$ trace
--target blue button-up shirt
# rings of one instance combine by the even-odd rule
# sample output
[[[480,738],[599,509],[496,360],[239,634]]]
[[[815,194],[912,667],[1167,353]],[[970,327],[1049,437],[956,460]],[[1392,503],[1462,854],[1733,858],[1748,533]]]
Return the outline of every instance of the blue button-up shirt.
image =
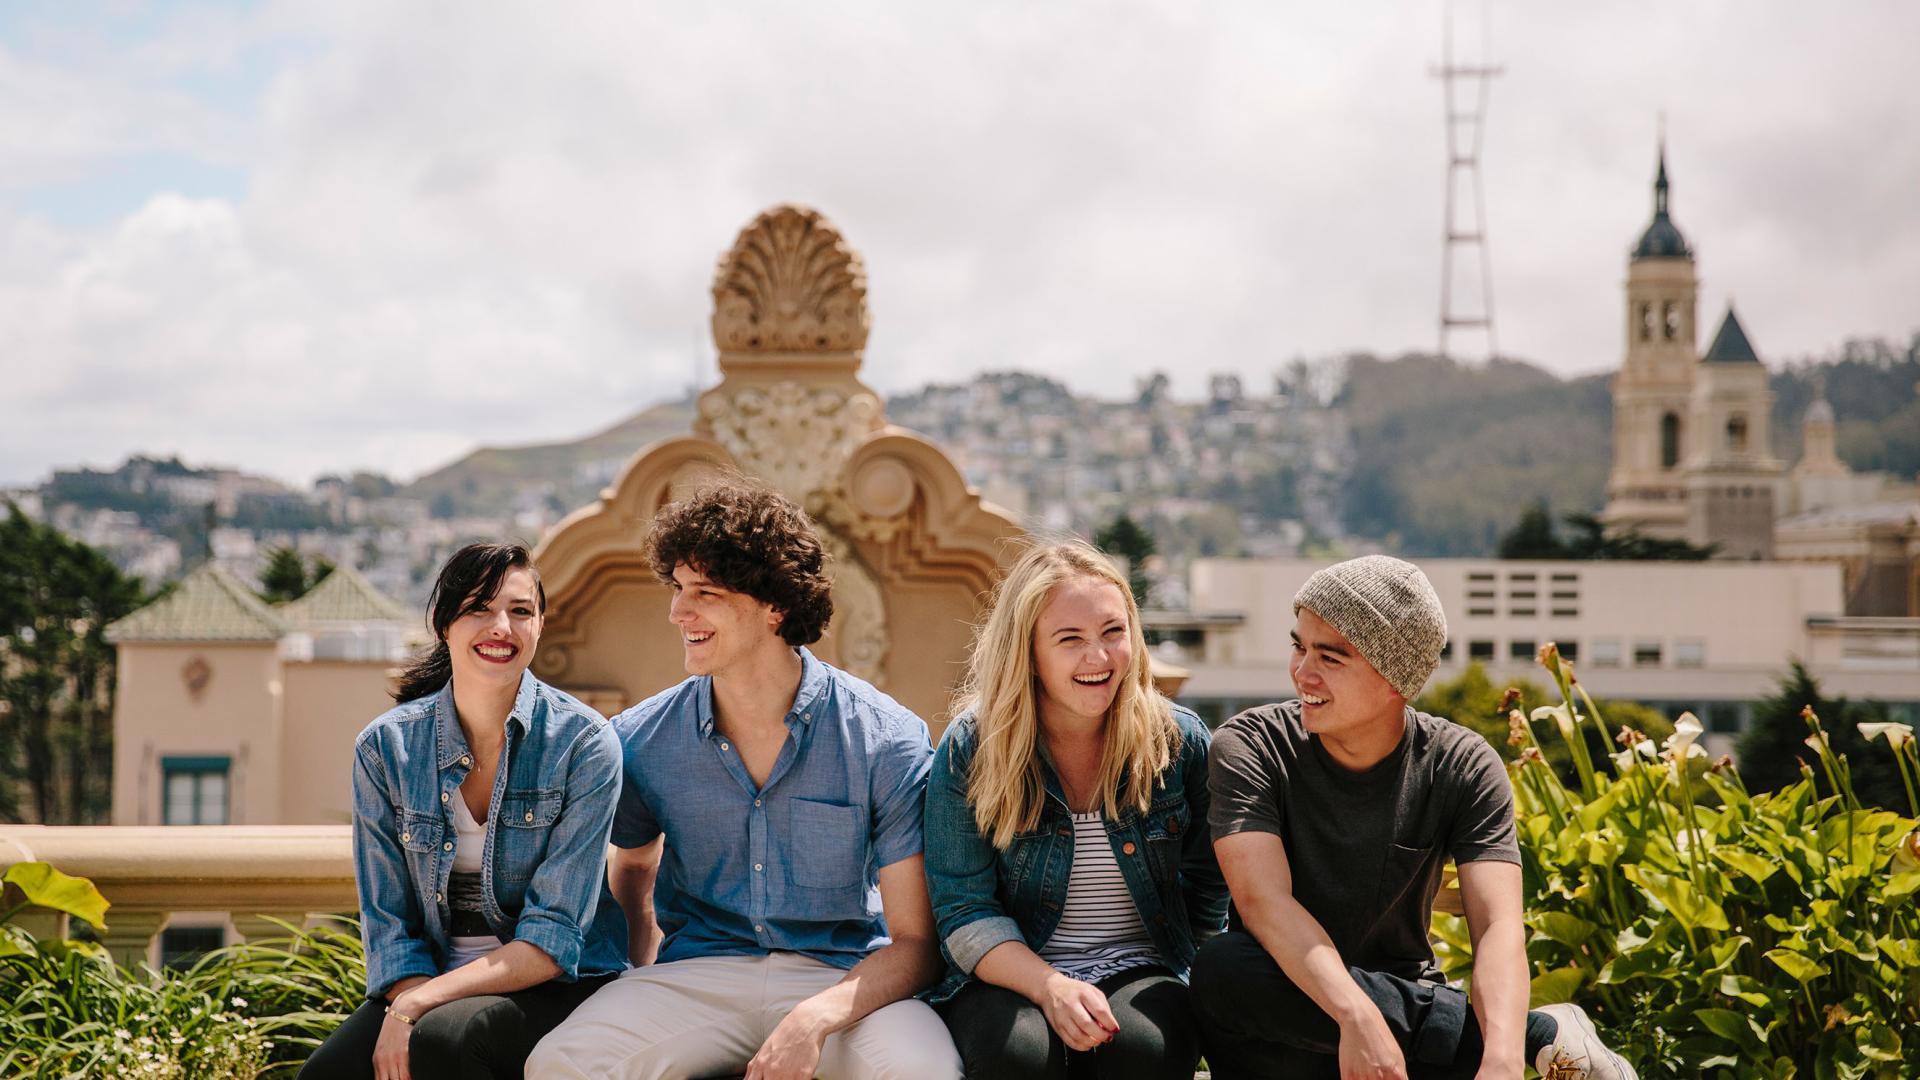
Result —
[[[528,940],[554,960],[564,981],[622,970],[626,963],[626,923],[606,884],[606,844],[620,784],[619,743],[608,721],[582,703],[524,672],[507,725],[502,761],[488,801],[480,910],[500,940]],[[457,718],[450,684],[439,693],[397,706],[373,721],[357,738],[353,774],[353,843],[369,993],[375,996],[403,977],[441,974],[449,957],[451,912],[446,897],[456,844],[452,803],[475,763]]]
[[[803,647],[801,683],[785,722],[789,734],[764,785],[756,788],[731,740],[716,729],[711,677],[693,677],[619,715],[614,722],[624,747],[624,783],[612,832],[613,843],[624,848],[643,846],[664,832],[667,840],[655,891],[655,912],[664,937],[658,960],[664,962],[704,956],[797,952],[845,970],[887,941],[876,871],[922,852],[921,816],[931,756],[928,728],[920,718],[869,684],[818,660]]]

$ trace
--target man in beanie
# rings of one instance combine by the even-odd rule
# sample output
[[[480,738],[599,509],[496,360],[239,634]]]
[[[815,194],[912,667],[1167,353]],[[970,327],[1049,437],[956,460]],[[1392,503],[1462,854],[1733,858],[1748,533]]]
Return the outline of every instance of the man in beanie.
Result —
[[[1291,672],[1298,699],[1243,711],[1217,730],[1210,755],[1210,829],[1234,902],[1228,931],[1202,946],[1190,977],[1209,1062],[1218,1080],[1288,1076],[1395,1077],[1521,1077],[1526,1064],[1555,1080],[1633,1078],[1633,1070],[1603,1044],[1578,1006],[1556,1005],[1529,1013],[1519,859],[1509,780],[1497,752],[1477,732],[1408,707],[1436,666],[1448,635],[1440,602],[1422,571],[1401,559],[1372,555],[1332,565],[1312,575],[1295,596]],[[1472,998],[1444,983],[1426,933],[1444,861],[1455,861],[1474,950]]]

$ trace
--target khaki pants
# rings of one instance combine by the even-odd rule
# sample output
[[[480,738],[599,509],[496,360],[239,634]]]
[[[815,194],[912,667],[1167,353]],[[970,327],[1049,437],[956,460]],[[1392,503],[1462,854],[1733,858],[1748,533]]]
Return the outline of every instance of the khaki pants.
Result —
[[[677,1080],[739,1074],[779,1022],[802,1001],[841,981],[845,972],[799,954],[775,952],[766,956],[705,957],[628,970],[593,995],[536,1046],[524,1069],[529,1080],[624,1078],[631,1080]],[[826,1080],[951,1080],[960,1076],[960,1059],[943,1022],[925,1003],[910,999],[889,1004],[825,1040],[817,1073]]]

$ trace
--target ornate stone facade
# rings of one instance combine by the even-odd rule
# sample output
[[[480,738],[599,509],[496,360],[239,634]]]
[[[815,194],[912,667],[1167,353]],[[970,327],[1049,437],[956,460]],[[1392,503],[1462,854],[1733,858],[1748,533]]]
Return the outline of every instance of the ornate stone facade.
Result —
[[[723,380],[700,397],[692,433],[642,449],[599,500],[557,524],[536,553],[549,593],[549,619],[535,671],[606,712],[617,711],[682,679],[680,642],[666,620],[668,590],[655,579],[640,547],[657,510],[677,494],[731,470],[760,479],[802,504],[821,528],[833,557],[835,619],[815,652],[890,693],[939,728],[944,723],[980,604],[1021,529],[1009,515],[983,502],[937,445],[911,432],[887,424],[881,399],[857,379],[870,324],[863,261],[825,217],[810,208],[784,204],[765,211],[742,230],[714,273],[712,329]]]

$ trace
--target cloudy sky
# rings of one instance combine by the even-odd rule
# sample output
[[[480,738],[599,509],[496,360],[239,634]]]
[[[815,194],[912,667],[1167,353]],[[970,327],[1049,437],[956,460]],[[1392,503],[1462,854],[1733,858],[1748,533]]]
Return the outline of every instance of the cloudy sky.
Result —
[[[1171,370],[1178,393],[1198,394],[1209,371],[1237,371],[1257,381],[1294,356],[1431,348],[1435,336],[1443,159],[1439,2],[1326,4],[991,0],[776,3],[183,2],[11,0],[0,6],[0,484],[32,482],[56,466],[115,464],[131,452],[172,453],[303,480],[358,466],[410,477],[479,444],[575,437],[711,376],[707,293],[714,259],[760,208],[787,199],[820,206],[866,256],[875,319],[864,376],[887,392],[1017,366],[1117,397],[1149,370]],[[1852,335],[1907,336],[1920,326],[1920,95],[1910,78],[1920,7],[1906,0],[1822,5],[1776,2],[1537,4],[1493,3],[1489,55],[1507,69],[1494,86],[1484,159],[1501,350],[1565,373],[1601,371],[1618,361],[1625,253],[1648,218],[1657,117],[1665,110],[1675,218],[1699,253],[1709,328],[1731,296],[1761,353],[1775,359],[1825,351]],[[1462,39],[1477,52],[1480,19],[1466,6]]]

